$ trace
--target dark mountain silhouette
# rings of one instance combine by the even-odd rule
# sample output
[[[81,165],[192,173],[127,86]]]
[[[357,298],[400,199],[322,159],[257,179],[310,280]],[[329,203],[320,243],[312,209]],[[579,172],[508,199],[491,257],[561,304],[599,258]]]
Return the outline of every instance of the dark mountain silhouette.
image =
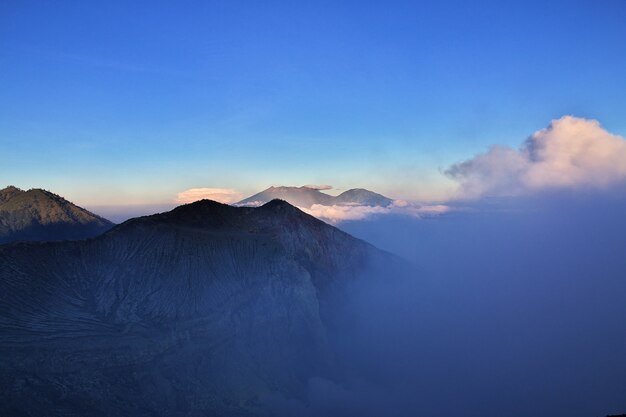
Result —
[[[33,189],[26,191],[10,186],[0,191],[0,244],[20,240],[32,240],[36,241],[82,239],[96,236],[111,228],[113,223],[73,204],[61,197],[48,191],[40,189]]]
[[[23,242],[0,246],[0,415],[95,415],[118,416],[258,415],[260,399],[275,392],[286,398],[303,398],[308,380],[313,377],[338,378],[330,336],[350,286],[372,272],[395,261],[392,256],[296,209],[284,201],[274,200],[258,208],[236,207],[203,200],[160,214],[132,219],[92,240],[36,243]]]
[[[393,203],[393,200],[365,189],[350,189],[337,196],[332,196],[324,193],[317,189],[305,186],[301,187],[282,186],[278,187],[271,187],[241,201],[236,205],[251,206],[263,204],[274,199],[282,199],[298,207],[309,208],[315,204],[330,206],[333,205],[357,205],[380,206],[386,207]]]

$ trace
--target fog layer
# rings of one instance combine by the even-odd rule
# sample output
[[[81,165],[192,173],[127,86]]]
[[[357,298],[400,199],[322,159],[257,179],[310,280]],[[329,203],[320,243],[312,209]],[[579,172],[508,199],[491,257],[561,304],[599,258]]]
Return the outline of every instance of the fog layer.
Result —
[[[357,318],[343,336],[342,345],[352,371],[346,383],[334,384],[328,381],[311,381],[309,412],[322,415],[521,416],[601,416],[626,412],[626,232],[626,199],[623,192],[590,194],[564,194],[482,202],[438,218],[418,220],[404,216],[381,216],[373,220],[341,224],[342,229],[413,261],[419,268],[409,279],[379,277],[378,283],[360,287],[355,293]]]

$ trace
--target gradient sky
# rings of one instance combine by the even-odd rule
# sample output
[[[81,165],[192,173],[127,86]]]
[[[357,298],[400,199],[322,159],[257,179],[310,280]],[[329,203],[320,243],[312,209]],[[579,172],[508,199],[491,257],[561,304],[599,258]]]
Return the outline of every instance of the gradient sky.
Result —
[[[565,114],[600,120],[606,130],[626,137],[626,1],[365,2],[291,2],[249,1],[245,2],[71,1],[45,2],[4,0],[0,2],[0,187],[11,184],[24,188],[47,188],[83,205],[171,203],[178,192],[194,187],[223,187],[251,193],[273,184],[332,184],[338,188],[365,187],[399,198],[439,198],[449,185],[439,171],[486,149],[492,143],[517,146],[525,137]]]

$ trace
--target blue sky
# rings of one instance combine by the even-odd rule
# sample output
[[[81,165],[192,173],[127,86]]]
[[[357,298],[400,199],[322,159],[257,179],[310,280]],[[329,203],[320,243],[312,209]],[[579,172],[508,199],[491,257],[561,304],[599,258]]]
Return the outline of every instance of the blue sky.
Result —
[[[366,187],[399,198],[438,198],[449,185],[439,171],[484,150],[492,143],[517,146],[530,134],[565,114],[599,120],[609,132],[626,136],[626,1],[484,2],[236,2],[98,2],[70,1],[46,2],[6,0],[0,3],[0,186],[45,187],[85,205],[170,203],[179,191],[196,187],[234,188],[248,194],[273,184],[333,183],[337,188]]]

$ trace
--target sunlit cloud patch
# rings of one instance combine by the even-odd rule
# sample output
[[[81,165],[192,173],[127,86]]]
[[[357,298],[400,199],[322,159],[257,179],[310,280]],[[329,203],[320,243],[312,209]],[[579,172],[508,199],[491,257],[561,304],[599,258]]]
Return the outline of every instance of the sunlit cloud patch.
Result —
[[[526,140],[519,149],[496,145],[484,153],[454,165],[444,172],[459,183],[459,198],[475,198],[483,196],[516,196],[549,189],[605,188],[618,183],[626,181],[626,140],[622,137],[611,133],[604,129],[598,121],[570,116],[565,116],[551,122],[547,128],[537,131]]]

